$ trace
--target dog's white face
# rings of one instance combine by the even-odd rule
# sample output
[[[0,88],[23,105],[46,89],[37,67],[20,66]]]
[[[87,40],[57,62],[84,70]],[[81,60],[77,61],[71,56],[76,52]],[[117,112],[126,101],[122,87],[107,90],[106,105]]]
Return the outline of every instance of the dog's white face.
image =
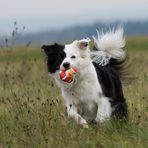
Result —
[[[78,71],[82,69],[86,66],[87,66],[87,62],[88,62],[90,58],[88,57],[90,57],[89,54],[88,44],[90,40],[88,39],[84,39],[80,40],[77,40],[71,43],[72,44],[65,45],[65,49],[64,50],[66,54],[66,56],[62,63],[60,67],[60,69],[67,69],[71,67],[72,65],[76,67],[78,70]]]

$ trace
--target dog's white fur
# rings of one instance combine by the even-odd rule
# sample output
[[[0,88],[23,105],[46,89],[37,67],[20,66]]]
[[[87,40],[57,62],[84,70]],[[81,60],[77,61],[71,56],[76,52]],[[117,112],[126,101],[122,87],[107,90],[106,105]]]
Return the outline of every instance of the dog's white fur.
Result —
[[[95,37],[93,36],[95,48],[99,49],[99,51],[92,52],[91,55],[92,59],[100,65],[104,66],[108,64],[110,59],[113,58],[119,60],[120,60],[124,59],[126,55],[125,56],[125,52],[122,48],[125,46],[125,38],[123,36],[123,32],[124,32],[123,28],[118,28],[117,30],[111,29],[106,33],[104,35],[104,31],[100,32],[97,30],[97,35],[99,36]]]
[[[76,66],[78,73],[75,78],[78,81],[73,81],[73,82],[69,84],[65,82],[64,82],[59,78],[59,74],[58,71],[53,75],[58,85],[61,89],[65,104],[67,108],[67,112],[69,117],[73,118],[77,123],[85,127],[88,127],[87,122],[89,120],[93,120],[94,118],[96,122],[102,122],[105,120],[110,118],[112,111],[111,105],[109,101],[111,99],[104,96],[102,90],[101,86],[98,80],[96,71],[92,63],[92,61],[94,61],[101,65],[104,65],[108,63],[110,58],[112,57],[116,59],[121,59],[125,56],[124,52],[121,48],[125,45],[125,41],[123,37],[123,31],[120,27],[118,30],[114,31],[110,31],[105,34],[103,32],[100,36],[99,32],[97,38],[93,37],[94,39],[94,43],[98,51],[94,52],[90,51],[89,47],[82,43],[89,43],[90,40],[88,39],[77,40],[72,43],[65,46],[66,57],[61,65],[60,69],[63,69],[63,63],[68,62],[72,65]],[[76,56],[76,58],[75,59],[71,58],[72,56]]]

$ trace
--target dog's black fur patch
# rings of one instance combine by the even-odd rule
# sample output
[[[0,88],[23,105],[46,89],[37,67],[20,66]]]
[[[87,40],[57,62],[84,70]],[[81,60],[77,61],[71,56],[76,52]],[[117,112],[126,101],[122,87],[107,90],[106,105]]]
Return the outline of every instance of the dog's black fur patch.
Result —
[[[111,105],[113,109],[112,116],[116,116],[118,118],[127,118],[128,115],[127,110],[127,105],[125,99],[123,95],[122,86],[120,78],[119,71],[115,68],[110,65],[105,66],[101,66],[94,62],[93,63],[93,64],[96,70],[98,78],[99,83],[100,82],[102,89],[103,93],[106,97],[110,98]]]
[[[47,66],[48,70],[50,73],[54,73],[61,68],[60,67],[60,66],[62,62],[66,56],[66,53],[64,51],[65,46],[63,45],[61,45],[56,43],[52,45],[43,45],[42,48],[47,56]]]

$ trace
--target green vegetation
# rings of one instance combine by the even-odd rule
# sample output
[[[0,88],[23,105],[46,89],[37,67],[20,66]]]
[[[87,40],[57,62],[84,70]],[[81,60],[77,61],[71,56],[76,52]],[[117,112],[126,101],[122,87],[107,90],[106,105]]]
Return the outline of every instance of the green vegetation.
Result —
[[[23,148],[21,147],[30,148],[45,148],[49,147],[54,148],[75,148],[79,147],[84,148],[96,148],[94,147],[103,148],[146,148],[148,145],[148,37],[132,38],[128,39],[126,48],[128,51],[130,58],[132,73],[136,78],[132,83],[124,87],[124,92],[127,99],[129,111],[129,120],[126,124],[118,121],[110,121],[103,124],[89,125],[89,129],[84,129],[75,124],[72,120],[68,120],[65,114],[65,108],[63,105],[60,91],[56,86],[53,79],[48,77],[43,53],[39,47],[27,48],[19,47],[10,50],[4,49],[0,49],[0,148]]]

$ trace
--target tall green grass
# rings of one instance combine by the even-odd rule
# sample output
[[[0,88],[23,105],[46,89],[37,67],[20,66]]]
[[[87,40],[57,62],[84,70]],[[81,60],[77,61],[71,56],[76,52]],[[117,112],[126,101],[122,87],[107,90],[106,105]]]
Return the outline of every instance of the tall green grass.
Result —
[[[130,84],[124,87],[124,92],[127,99],[129,114],[129,120],[126,124],[119,121],[110,121],[103,124],[91,124],[87,130],[80,127],[74,122],[71,120],[67,119],[65,112],[65,108],[62,102],[62,99],[60,91],[55,84],[52,78],[48,77],[43,53],[39,47],[26,48],[22,47],[17,47],[12,50],[8,50],[4,49],[0,51],[0,147],[18,148],[26,147],[27,148],[45,148],[49,147],[54,148],[75,148],[79,147],[86,148],[94,147],[105,148],[146,148],[148,145],[148,38],[137,38],[132,38],[128,39],[126,49],[128,49],[131,65],[131,71],[135,78],[135,80]]]

